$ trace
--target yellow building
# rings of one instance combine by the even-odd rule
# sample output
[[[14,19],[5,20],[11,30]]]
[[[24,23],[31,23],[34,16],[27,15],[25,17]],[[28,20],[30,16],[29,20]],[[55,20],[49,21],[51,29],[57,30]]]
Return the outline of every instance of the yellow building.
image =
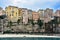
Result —
[[[8,20],[13,22],[17,22],[18,18],[19,20],[21,16],[21,9],[17,7],[13,6],[9,6],[5,8],[6,14],[8,18]]]

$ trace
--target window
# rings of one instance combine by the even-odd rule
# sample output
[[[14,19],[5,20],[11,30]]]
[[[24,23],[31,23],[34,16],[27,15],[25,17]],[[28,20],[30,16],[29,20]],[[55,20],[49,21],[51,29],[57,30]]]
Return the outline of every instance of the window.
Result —
[[[24,14],[23,12],[23,16],[26,16],[25,12]]]
[[[13,16],[13,12],[11,15]]]
[[[11,13],[10,16],[13,16],[13,13]]]
[[[11,14],[10,15],[11,17]]]
[[[16,11],[16,15],[17,17],[17,13]]]
[[[14,11],[11,12],[14,13]]]
[[[10,7],[9,9],[11,9]]]

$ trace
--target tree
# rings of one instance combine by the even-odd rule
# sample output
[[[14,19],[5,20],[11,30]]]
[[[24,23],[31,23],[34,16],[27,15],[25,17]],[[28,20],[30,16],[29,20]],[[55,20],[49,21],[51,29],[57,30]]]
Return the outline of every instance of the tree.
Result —
[[[38,24],[40,28],[42,27],[43,23],[41,20],[38,20],[37,24]]]
[[[34,25],[33,20],[31,20],[32,25]]]
[[[12,22],[10,20],[9,25],[10,26],[12,26]]]
[[[17,22],[18,25],[20,23],[20,19],[18,19]]]

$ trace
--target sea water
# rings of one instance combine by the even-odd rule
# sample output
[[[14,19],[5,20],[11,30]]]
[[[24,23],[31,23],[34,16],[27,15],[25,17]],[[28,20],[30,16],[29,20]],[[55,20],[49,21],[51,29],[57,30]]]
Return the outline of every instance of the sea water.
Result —
[[[7,38],[9,37],[5,38],[0,38],[0,40],[60,40],[60,38],[53,38],[41,37],[13,37]]]

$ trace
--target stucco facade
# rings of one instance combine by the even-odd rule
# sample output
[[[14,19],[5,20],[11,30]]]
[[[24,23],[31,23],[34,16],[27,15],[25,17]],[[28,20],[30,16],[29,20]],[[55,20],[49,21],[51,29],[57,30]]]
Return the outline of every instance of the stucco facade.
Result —
[[[5,8],[6,14],[8,16],[8,20],[13,22],[17,22],[18,18],[19,20],[20,15],[20,11],[18,7],[13,6],[9,6]]]

